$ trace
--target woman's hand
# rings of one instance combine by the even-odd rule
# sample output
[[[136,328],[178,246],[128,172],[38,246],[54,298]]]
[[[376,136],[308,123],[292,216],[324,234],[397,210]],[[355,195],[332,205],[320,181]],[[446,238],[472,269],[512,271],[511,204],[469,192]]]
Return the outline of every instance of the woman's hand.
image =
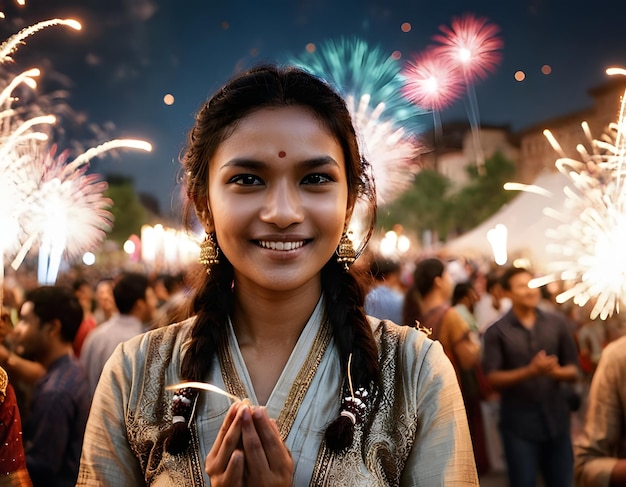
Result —
[[[241,487],[245,485],[244,476],[245,466],[244,453],[242,447],[242,417],[244,413],[250,414],[248,402],[240,401],[233,404],[229,409],[214,443],[205,460],[205,471],[209,475],[212,487],[228,486]]]
[[[246,407],[242,414],[242,435],[246,469],[246,485],[278,487],[283,486],[292,486],[294,465],[291,455],[281,438],[275,421],[269,418],[265,408],[257,407]]]

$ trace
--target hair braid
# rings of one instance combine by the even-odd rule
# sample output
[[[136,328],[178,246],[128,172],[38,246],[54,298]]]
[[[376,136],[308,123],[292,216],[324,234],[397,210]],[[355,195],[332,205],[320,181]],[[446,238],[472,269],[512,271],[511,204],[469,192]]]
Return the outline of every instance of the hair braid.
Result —
[[[345,272],[333,258],[322,271],[322,284],[327,301],[326,312],[339,350],[342,372],[345,377],[350,372],[357,398],[352,398],[345,384],[342,388],[342,414],[329,425],[325,434],[327,445],[332,451],[340,451],[350,446],[353,440],[355,422],[361,420],[359,408],[365,409],[365,396],[376,392],[380,377],[380,369],[377,346],[363,308],[365,293],[360,281],[352,274],[357,271]],[[352,353],[352,362],[348,372],[348,359]],[[353,405],[357,400],[359,407]]]
[[[193,309],[196,315],[189,340],[184,351],[181,366],[181,378],[190,381],[204,381],[208,373],[222,336],[225,331],[232,300],[231,288],[233,276],[232,265],[223,257],[220,263],[213,266],[210,275],[205,275],[203,284],[193,298]],[[172,454],[183,453],[189,445],[191,437],[188,425],[198,392],[189,388],[184,388],[175,392],[172,405],[173,423],[164,433],[165,437],[165,450]]]

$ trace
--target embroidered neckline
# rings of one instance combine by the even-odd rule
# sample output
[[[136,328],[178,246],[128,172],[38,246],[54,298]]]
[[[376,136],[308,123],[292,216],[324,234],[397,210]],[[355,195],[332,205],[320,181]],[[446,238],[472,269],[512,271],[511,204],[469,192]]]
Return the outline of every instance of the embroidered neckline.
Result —
[[[327,320],[323,318],[321,322],[312,345],[307,356],[290,388],[289,392],[276,421],[282,440],[286,440],[301,405],[320,364],[332,337],[332,330]],[[227,391],[239,397],[247,397],[247,392],[237,371],[228,342],[228,334],[223,334],[218,351],[222,378]]]

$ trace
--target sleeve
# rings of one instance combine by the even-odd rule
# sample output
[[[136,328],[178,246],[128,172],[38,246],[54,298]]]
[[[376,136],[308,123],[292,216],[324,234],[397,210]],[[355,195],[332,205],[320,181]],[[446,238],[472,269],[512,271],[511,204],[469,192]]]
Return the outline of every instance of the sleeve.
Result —
[[[119,344],[105,366],[94,396],[86,428],[77,486],[116,487],[122,485],[144,485],[145,481],[138,460],[133,453],[128,442],[125,418],[125,412],[128,404],[133,366],[129,357],[124,354],[124,344]]]
[[[487,329],[483,337],[483,347],[482,366],[484,374],[486,375],[494,371],[503,369],[503,362],[502,351],[499,340],[497,328],[493,325]]]
[[[597,369],[593,377],[589,394],[589,400],[584,429],[574,444],[575,464],[575,472],[577,484],[592,487],[609,486],[611,472],[618,460],[617,455],[618,447],[623,441],[622,436],[624,429],[624,412],[621,408],[620,390],[624,387],[626,364],[625,358],[617,357],[618,352],[625,356],[617,347],[606,348],[601,358]]]
[[[455,371],[439,342],[427,342],[421,347],[425,350],[423,360],[415,360],[413,367],[409,367],[408,373],[416,377],[417,382],[414,386],[416,392],[417,426],[416,437],[401,478],[401,486],[427,485],[432,486],[479,486],[478,482],[472,444],[464,405]]]

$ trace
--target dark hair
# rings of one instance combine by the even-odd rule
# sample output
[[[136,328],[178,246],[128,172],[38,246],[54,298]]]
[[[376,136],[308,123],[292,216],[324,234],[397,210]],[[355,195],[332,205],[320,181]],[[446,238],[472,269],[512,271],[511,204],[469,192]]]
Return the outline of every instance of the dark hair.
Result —
[[[424,296],[430,292],[434,285],[435,278],[442,276],[445,270],[445,265],[440,259],[434,258],[428,258],[417,263],[416,267],[413,274],[413,285],[422,296]]]
[[[179,273],[175,275],[167,274],[161,274],[156,277],[155,282],[161,282],[167,293],[171,295],[173,293],[180,287],[184,285],[183,275]]]
[[[440,259],[434,258],[428,258],[418,262],[413,273],[413,284],[406,293],[403,308],[403,323],[412,324],[423,319],[420,303],[421,298],[431,291],[436,277],[441,277],[445,270],[445,265]]]
[[[197,213],[207,210],[209,163],[220,143],[227,139],[241,119],[253,112],[265,107],[299,106],[308,109],[335,138],[342,148],[345,159],[350,208],[354,206],[359,198],[365,198],[368,205],[369,230],[364,240],[365,244],[372,232],[376,212],[375,195],[366,163],[362,160],[351,116],[344,101],[327,83],[299,68],[261,65],[234,77],[201,107],[196,117],[196,122],[189,134],[187,146],[182,158],[183,180],[188,200],[183,214],[184,222],[190,227],[192,223],[190,216],[194,207]],[[332,327],[334,339],[339,351],[344,377],[347,369],[348,356],[352,353],[352,378],[355,388],[364,387],[372,393],[379,380],[379,368],[377,347],[363,309],[364,291],[357,279],[332,257],[321,271],[322,286],[326,305],[326,317]],[[228,317],[233,307],[232,283],[234,274],[232,265],[222,253],[217,264],[212,266],[210,275],[205,274],[196,292],[192,304],[196,317],[181,363],[181,377],[191,381],[204,380],[226,330]],[[166,440],[166,448],[173,453],[182,452],[189,445],[185,422],[178,422],[172,428],[170,439]],[[327,445],[334,450],[345,448],[353,440],[331,426],[327,431]]]
[[[401,262],[395,259],[390,258],[381,256],[375,256],[370,263],[370,272],[373,278],[378,281],[384,280],[388,275],[399,272],[402,267]]]
[[[532,274],[528,269],[521,267],[515,267],[511,266],[505,270],[501,277],[500,282],[503,289],[510,292],[511,288],[510,283],[512,278],[516,275],[520,274],[525,273],[532,275]]]
[[[453,293],[451,300],[451,303],[453,306],[457,304],[464,298],[468,296],[470,292],[474,290],[474,287],[472,283],[468,281],[462,282],[456,284],[454,288]]]
[[[121,314],[129,314],[137,301],[146,299],[146,293],[147,289],[150,285],[148,277],[142,274],[129,272],[122,274],[120,278],[115,282],[113,289],[113,294],[116,306]]]
[[[486,289],[487,291],[491,291],[495,286],[501,286],[501,274],[498,272],[492,271],[487,274],[486,283]]]
[[[24,302],[33,302],[33,312],[40,320],[41,325],[51,322],[57,318],[61,324],[61,337],[64,342],[68,343],[72,343],[83,319],[83,309],[74,294],[72,289],[60,286],[43,286],[28,291],[25,296]]]
[[[84,286],[91,286],[91,284],[86,279],[81,277],[76,279],[72,282],[72,287],[73,291],[77,291],[81,289]]]

